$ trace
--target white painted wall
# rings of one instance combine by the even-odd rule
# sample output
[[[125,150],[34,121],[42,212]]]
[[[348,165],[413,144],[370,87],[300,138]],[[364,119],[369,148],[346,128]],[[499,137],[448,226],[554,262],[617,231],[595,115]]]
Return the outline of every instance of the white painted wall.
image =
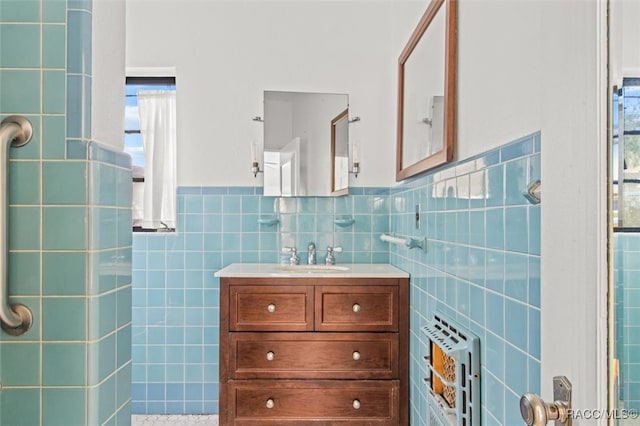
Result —
[[[93,2],[92,11],[92,104],[91,108],[92,122],[92,140],[96,141],[122,151],[124,143],[124,116],[125,94],[124,86],[125,72],[125,0],[115,0],[103,1],[99,0]]]
[[[457,158],[465,158],[539,130],[542,126],[543,87],[545,83],[541,72],[544,66],[543,60],[543,36],[546,31],[555,34],[556,29],[543,26],[543,13],[549,2],[524,0],[510,1],[480,0],[461,0],[459,7],[458,82],[458,95]]]
[[[178,111],[178,185],[218,185],[249,186],[262,185],[262,175],[255,179],[250,172],[250,140],[262,138],[262,124],[251,121],[252,116],[263,115],[262,96],[264,90],[285,90],[349,94],[350,115],[361,117],[361,121],[350,128],[351,137],[358,139],[361,149],[361,175],[351,183],[360,186],[388,186],[396,180],[393,159],[395,152],[396,68],[399,54],[426,6],[425,1],[263,1],[127,0],[127,67],[175,67]]]

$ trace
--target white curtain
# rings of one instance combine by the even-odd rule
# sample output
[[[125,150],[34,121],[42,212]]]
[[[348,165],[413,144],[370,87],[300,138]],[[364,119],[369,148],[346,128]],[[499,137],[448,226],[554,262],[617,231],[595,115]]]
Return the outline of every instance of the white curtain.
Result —
[[[175,91],[155,90],[140,90],[138,94],[138,106],[140,118],[140,128],[145,157],[144,196],[144,212],[142,226],[146,228],[176,228],[176,108]]]

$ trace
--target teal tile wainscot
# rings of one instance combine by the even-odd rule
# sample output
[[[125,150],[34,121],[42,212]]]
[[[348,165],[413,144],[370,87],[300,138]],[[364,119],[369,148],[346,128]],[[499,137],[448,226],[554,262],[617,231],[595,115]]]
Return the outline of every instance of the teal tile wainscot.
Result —
[[[388,189],[372,188],[351,190],[352,195],[340,198],[301,198],[281,199],[261,196],[261,188],[215,187],[180,187],[178,191],[178,233],[135,233],[133,239],[133,367],[132,408],[134,413],[143,414],[169,413],[173,414],[218,413],[218,365],[219,279],[213,276],[216,271],[232,263],[249,262],[276,263],[281,258],[280,247],[295,246],[305,250],[309,242],[314,241],[318,248],[318,258],[324,257],[326,246],[342,246],[345,252],[336,254],[337,263],[388,263],[389,256],[388,247],[377,238],[389,226]],[[344,216],[355,218],[354,225],[343,226]],[[275,216],[280,223],[272,223]]]
[[[133,372],[132,407],[134,413],[217,413],[219,282],[213,273],[229,264],[241,262],[275,263],[281,260],[280,247],[297,246],[304,255],[308,242],[315,242],[322,257],[327,246],[342,246],[344,251],[336,255],[337,263],[392,263],[411,274],[411,417],[413,425],[426,425],[426,391],[422,378],[426,373],[422,358],[427,344],[419,328],[437,311],[457,321],[481,337],[483,425],[510,425],[519,422],[518,397],[526,391],[540,391],[540,205],[530,205],[521,193],[540,176],[540,134],[534,134],[467,160],[451,164],[391,188],[350,188],[350,195],[338,198],[277,198],[261,196],[261,188],[229,187],[182,187],[178,189],[178,233],[135,234],[133,238]],[[379,240],[382,232],[428,239],[428,251],[408,250]],[[415,205],[420,204],[420,230],[414,229]],[[520,366],[506,370],[504,364]]]

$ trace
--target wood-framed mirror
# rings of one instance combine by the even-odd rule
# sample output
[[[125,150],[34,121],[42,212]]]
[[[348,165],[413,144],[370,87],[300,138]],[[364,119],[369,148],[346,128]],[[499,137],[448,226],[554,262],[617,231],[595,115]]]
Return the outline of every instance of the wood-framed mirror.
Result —
[[[398,107],[396,163],[396,181],[400,181],[451,161],[454,156],[455,147],[457,42],[456,38],[457,14],[457,0],[432,0],[399,57],[398,74]]]
[[[332,195],[338,196],[348,194],[349,164],[348,121],[348,107],[331,120],[331,178],[331,185]]]

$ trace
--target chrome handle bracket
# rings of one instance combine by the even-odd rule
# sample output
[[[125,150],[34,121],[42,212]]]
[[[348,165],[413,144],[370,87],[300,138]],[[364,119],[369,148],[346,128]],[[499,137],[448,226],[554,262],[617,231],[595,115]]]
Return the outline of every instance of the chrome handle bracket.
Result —
[[[30,309],[25,305],[18,303],[10,304],[10,308],[15,315],[20,319],[21,323],[17,327],[13,327],[2,321],[1,326],[2,330],[8,334],[12,336],[19,336],[25,333],[29,330],[33,323],[33,315]]]
[[[13,135],[8,141],[10,144],[10,146],[16,147],[20,147],[28,143],[31,139],[33,132],[32,124],[28,119],[22,116],[16,115],[12,115],[5,118],[0,124],[0,126],[7,126],[14,125],[18,126],[18,127]]]
[[[531,204],[536,205],[541,202],[541,180],[536,180],[529,185],[523,195]]]
[[[568,413],[571,408],[572,392],[572,385],[566,376],[557,376],[553,378],[554,403],[560,408],[561,415],[559,419],[555,421],[555,426],[565,425],[572,426],[572,420]]]

